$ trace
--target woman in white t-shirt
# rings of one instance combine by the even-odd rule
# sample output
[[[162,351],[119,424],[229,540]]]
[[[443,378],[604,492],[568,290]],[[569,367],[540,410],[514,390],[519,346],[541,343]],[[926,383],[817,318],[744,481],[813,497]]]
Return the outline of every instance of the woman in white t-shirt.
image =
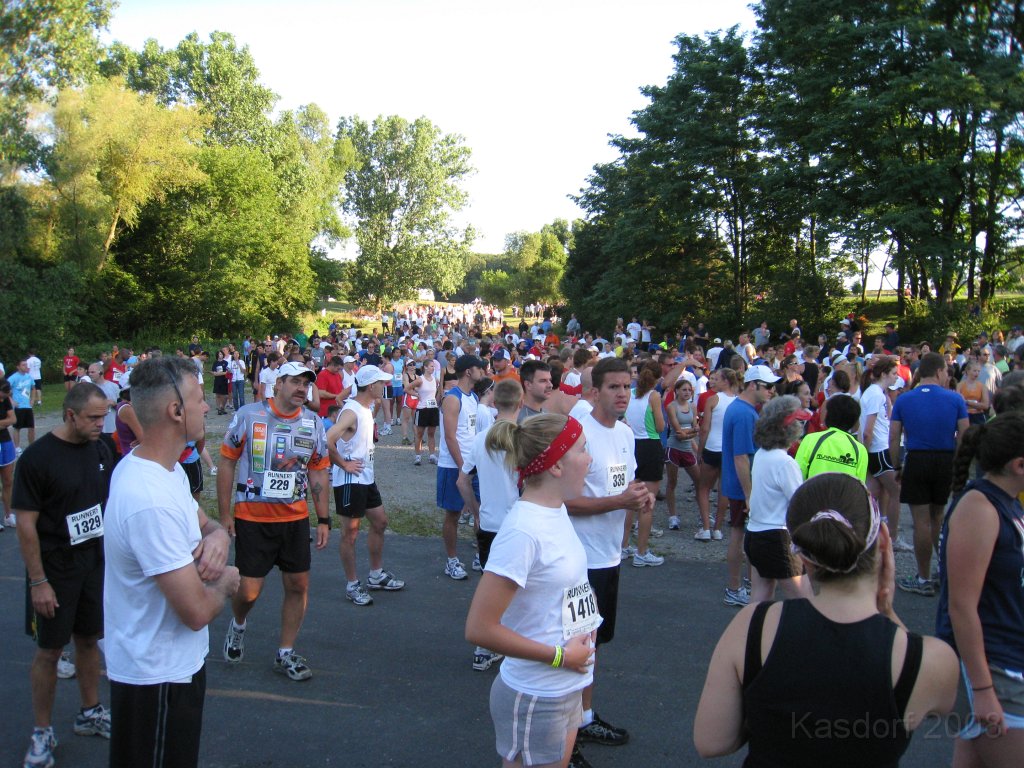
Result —
[[[496,747],[504,766],[567,766],[582,717],[581,691],[593,681],[594,635],[601,620],[588,579],[586,554],[569,519],[564,502],[580,495],[591,462],[581,424],[574,419],[556,414],[543,414],[526,419],[522,424],[498,420],[488,431],[486,450],[505,453],[508,466],[517,468],[525,489],[506,516],[491,547],[487,563],[469,611],[466,626],[466,639],[506,657],[490,691],[490,709],[495,728]]]
[[[868,451],[867,488],[875,500],[890,532],[894,551],[913,551],[913,546],[899,537],[900,504],[899,499],[900,487],[896,479],[896,472],[889,450],[889,433],[892,404],[888,395],[889,389],[899,378],[895,361],[887,357],[878,357],[864,374],[860,399],[862,432],[860,436],[861,441]]]
[[[788,448],[802,435],[803,423],[813,415],[801,407],[797,397],[788,395],[774,398],[764,405],[755,426],[754,440],[758,448],[752,464],[748,522],[744,540],[744,551],[751,566],[750,570],[752,586],[750,597],[752,603],[773,600],[777,584],[786,598],[811,597],[810,583],[799,560],[791,551],[791,538],[785,522],[789,501],[803,480],[798,464],[788,453]]]
[[[699,482],[697,486],[697,502],[702,526],[694,536],[697,541],[722,540],[720,526],[722,522],[725,498],[719,493],[718,512],[713,525],[710,520],[710,492],[719,481],[721,473],[722,452],[722,429],[725,411],[737,397],[738,379],[734,370],[725,367],[712,373],[709,382],[711,391],[715,392],[706,401],[700,415],[698,449],[698,458],[700,462]]]

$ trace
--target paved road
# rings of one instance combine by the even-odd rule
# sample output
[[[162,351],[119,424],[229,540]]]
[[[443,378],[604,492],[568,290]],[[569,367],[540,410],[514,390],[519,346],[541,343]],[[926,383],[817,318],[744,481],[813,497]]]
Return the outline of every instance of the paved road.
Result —
[[[245,662],[232,667],[219,660],[226,619],[223,615],[212,629],[201,765],[211,768],[301,768],[308,766],[455,768],[498,765],[487,707],[487,692],[495,671],[482,673],[471,670],[471,648],[462,638],[464,619],[478,574],[472,574],[468,582],[455,583],[443,576],[440,540],[389,535],[386,546],[386,564],[410,584],[403,592],[379,595],[371,608],[357,608],[344,599],[335,531],[329,549],[314,555],[310,607],[298,647],[316,671],[312,681],[296,684],[270,671],[275,650],[281,585],[275,577],[250,617]],[[721,604],[722,563],[673,562],[658,569],[624,568],[617,638],[602,651],[598,676],[597,708],[609,721],[630,728],[633,741],[623,748],[587,747],[587,755],[596,768],[702,764],[691,743],[693,717],[713,645],[735,610]],[[28,670],[34,646],[23,634],[23,572],[14,534],[0,533],[0,632],[7,640],[0,665],[5,717],[0,718],[0,766],[20,766],[31,728]],[[74,681],[60,681],[55,712],[58,766],[84,768],[107,766],[106,741],[72,736],[71,725],[78,697]],[[918,732],[903,766],[948,766],[952,750],[950,741]],[[928,631],[936,601],[900,594],[896,608],[912,628]],[[715,761],[716,766],[739,766],[743,755]],[[365,550],[360,552],[361,571],[366,569]]]

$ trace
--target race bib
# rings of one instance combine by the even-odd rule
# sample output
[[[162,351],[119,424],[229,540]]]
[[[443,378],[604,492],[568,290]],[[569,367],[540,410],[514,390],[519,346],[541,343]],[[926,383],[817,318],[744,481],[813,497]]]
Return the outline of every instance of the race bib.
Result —
[[[266,498],[283,498],[291,499],[294,494],[296,473],[292,472],[266,471],[264,477],[262,491],[262,496]]]
[[[596,599],[589,583],[585,581],[576,586],[564,589],[562,605],[562,628],[563,640],[568,640],[576,636],[588,634],[596,629],[601,624],[601,617],[597,608]]]
[[[103,536],[104,531],[101,505],[97,504],[93,507],[66,517],[71,545],[77,545],[89,540]]]
[[[476,428],[477,416],[476,414],[469,414],[467,418],[468,424],[470,431],[475,432]]]
[[[606,491],[606,496],[618,495],[625,491],[627,485],[626,464],[611,465],[607,468]]]
[[[366,463],[372,466],[374,459],[374,454],[375,450],[373,447],[369,447],[368,454]]]
[[[430,398],[422,401],[423,408],[437,408],[437,402],[435,398]]]

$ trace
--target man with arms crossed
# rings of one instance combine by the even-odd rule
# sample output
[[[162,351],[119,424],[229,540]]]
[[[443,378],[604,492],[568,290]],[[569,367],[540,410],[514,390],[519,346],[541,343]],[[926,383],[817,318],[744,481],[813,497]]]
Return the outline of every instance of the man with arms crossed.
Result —
[[[307,393],[316,376],[299,363],[289,362],[279,367],[272,397],[263,402],[248,405],[237,411],[223,440],[217,486],[219,515],[229,533],[236,536],[235,561],[241,576],[240,586],[232,601],[232,615],[222,652],[226,661],[236,663],[243,659],[246,618],[260,595],[265,577],[275,565],[281,570],[284,591],[280,643],[273,669],[296,681],[308,680],[313,675],[304,658],[294,652],[294,645],[306,611],[311,560],[307,495],[312,494],[318,518],[316,548],[325,548],[329,533],[329,460],[323,423],[318,414],[305,408]]]
[[[93,384],[78,384],[65,394],[62,424],[26,449],[16,466],[12,500],[21,552],[27,572],[30,628],[39,646],[30,670],[35,727],[24,763],[25,768],[52,767],[57,740],[50,720],[56,691],[57,667],[63,647],[74,638],[78,664],[77,672],[82,707],[74,722],[75,734],[110,737],[110,714],[99,702],[98,686],[100,662],[97,642],[103,631],[103,509],[106,505],[113,462],[109,449],[99,440],[107,403],[101,390]]]
[[[627,508],[638,510],[653,507],[654,498],[643,482],[634,480],[636,465],[632,430],[619,420],[625,413],[631,396],[629,367],[621,358],[603,358],[591,371],[593,388],[596,392],[593,411],[581,420],[592,462],[586,478],[582,496],[566,504],[574,528],[587,553],[589,581],[593,589],[603,622],[597,631],[597,646],[613,640],[616,619],[622,532]],[[592,709],[593,684],[582,693],[583,719],[576,743],[588,741],[613,746],[624,745],[628,740],[628,733],[603,721]],[[583,768],[589,765],[576,746],[569,765]]]
[[[120,461],[114,475],[106,518],[105,647],[114,721],[109,762],[111,768],[123,766],[186,767],[197,766],[205,691],[205,661],[209,648],[208,624],[218,615],[239,584],[238,570],[226,564],[231,541],[221,525],[208,519],[190,493],[188,479],[177,460],[187,442],[204,439],[206,405],[193,363],[186,358],[162,357],[144,361],[132,371],[132,405],[144,431],[140,444]]]
[[[357,394],[345,402],[336,423],[327,434],[327,447],[334,467],[332,480],[337,511],[342,519],[340,555],[347,582],[345,596],[357,606],[371,605],[374,601],[357,578],[355,546],[362,518],[366,517],[370,524],[367,542],[371,568],[366,585],[372,590],[398,591],[405,586],[405,582],[396,578],[382,567],[384,535],[388,521],[374,474],[373,403],[382,396],[383,383],[391,381],[391,375],[372,365],[364,365],[355,375]]]

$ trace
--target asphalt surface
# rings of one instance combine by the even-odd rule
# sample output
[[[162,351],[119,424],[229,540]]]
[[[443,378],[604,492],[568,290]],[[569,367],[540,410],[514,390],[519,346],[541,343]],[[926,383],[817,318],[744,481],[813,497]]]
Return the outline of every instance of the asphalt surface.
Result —
[[[249,619],[244,662],[234,666],[221,661],[221,647],[229,614],[223,613],[211,628],[208,685],[200,765],[211,768],[423,766],[443,768],[499,765],[487,705],[489,687],[497,669],[477,673],[471,668],[472,648],[463,638],[464,620],[479,573],[458,584],[445,577],[440,539],[389,535],[385,547],[385,565],[408,584],[402,592],[376,594],[373,606],[357,607],[345,600],[335,530],[328,549],[314,553],[309,609],[297,647],[315,671],[311,681],[296,683],[271,671],[279,624],[280,582],[274,573]],[[595,707],[608,722],[630,729],[631,743],[615,748],[587,745],[584,752],[596,768],[703,764],[692,744],[693,719],[714,644],[736,610],[721,604],[724,564],[670,561],[658,569],[623,567],[617,635],[599,655]],[[0,666],[5,717],[0,718],[0,766],[20,766],[32,727],[28,673],[34,646],[24,634],[24,573],[13,530],[0,534],[0,632],[6,640]],[[71,727],[79,700],[75,680],[59,680],[53,720],[58,738],[57,766],[91,768],[108,765],[107,743],[97,737],[75,737]],[[936,723],[926,723],[916,734],[902,766],[943,766],[951,763],[952,745]],[[911,629],[927,632],[932,627],[936,600],[899,593],[896,609]],[[745,751],[710,763],[721,766],[740,766]],[[359,572],[367,571],[364,537],[360,537]],[[468,563],[473,555],[468,543],[460,541],[460,556]],[[105,677],[100,694],[108,701]]]

